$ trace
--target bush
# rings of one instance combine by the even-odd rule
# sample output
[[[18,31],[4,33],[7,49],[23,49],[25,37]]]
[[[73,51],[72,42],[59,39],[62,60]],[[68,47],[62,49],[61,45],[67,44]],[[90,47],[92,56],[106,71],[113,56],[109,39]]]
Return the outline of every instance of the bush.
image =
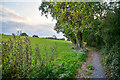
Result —
[[[103,50],[102,48],[103,53],[105,56],[105,58],[103,60],[104,65],[105,65],[107,70],[108,70],[110,74],[113,79],[120,79],[120,71],[119,73],[120,69],[120,63],[119,65],[120,61],[120,35],[119,37],[120,31],[119,33],[120,29],[120,25],[119,21],[120,23],[120,18],[117,16],[120,16],[120,10],[116,8],[115,7],[114,13],[111,11],[108,12],[106,18],[104,19],[102,23],[102,27],[104,27],[104,30],[102,35],[105,43],[104,48]]]
[[[92,30],[88,32],[88,31],[85,32],[83,38],[83,39],[87,41],[88,44],[86,45],[90,46],[95,47],[100,50],[100,52],[104,55],[103,62],[104,66],[105,64],[106,69],[109,74],[109,77],[115,79],[120,79],[120,64],[117,63],[120,63],[120,34],[119,36],[120,32],[120,18],[117,16],[120,16],[120,11],[119,7],[112,7],[113,10],[111,11],[112,10],[108,10],[108,11],[104,18],[103,17],[100,21],[98,20],[100,24],[98,25],[94,25],[97,26],[98,26],[98,28],[94,28],[96,29],[92,31]],[[116,6],[115,4],[114,6]]]
[[[35,37],[39,38],[38,35],[34,35],[31,37]]]
[[[119,73],[120,67],[120,63],[119,65],[120,61],[120,58],[119,60],[120,56],[119,54],[120,52],[118,45],[118,44],[114,45],[108,50],[105,50],[103,54],[104,54],[103,62],[104,63],[102,64],[106,66],[106,70],[109,71],[109,77],[112,77],[114,79],[120,79],[120,71]],[[107,55],[106,53],[107,51]]]
[[[25,33],[21,33],[20,36],[29,36]]]

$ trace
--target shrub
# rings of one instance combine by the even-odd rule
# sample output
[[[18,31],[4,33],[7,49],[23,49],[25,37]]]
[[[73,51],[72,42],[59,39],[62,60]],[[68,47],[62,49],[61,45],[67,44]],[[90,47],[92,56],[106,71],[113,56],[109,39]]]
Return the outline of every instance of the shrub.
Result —
[[[35,37],[39,38],[38,35],[34,35],[31,37]]]
[[[21,33],[20,36],[29,36],[25,33]]]
[[[88,66],[86,67],[90,70],[94,70],[94,67],[92,66]]]

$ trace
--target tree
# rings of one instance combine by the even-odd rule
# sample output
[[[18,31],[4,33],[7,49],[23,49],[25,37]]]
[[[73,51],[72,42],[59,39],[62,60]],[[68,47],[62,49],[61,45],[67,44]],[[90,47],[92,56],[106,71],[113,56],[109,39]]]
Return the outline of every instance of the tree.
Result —
[[[94,21],[94,16],[99,17],[98,14],[100,14],[101,16],[102,11],[103,11],[100,3],[98,2],[94,2],[88,3],[90,2],[83,2],[85,3],[81,2],[43,2],[39,8],[39,10],[41,10],[42,15],[44,14],[47,18],[47,14],[50,13],[50,14],[53,18],[57,20],[57,22],[54,28],[57,32],[63,32],[72,42],[76,42],[78,47],[82,47],[82,34],[84,30],[88,29],[93,28],[92,25],[92,21]]]
[[[38,35],[34,35],[31,37],[35,37],[39,38]]]
[[[56,35],[53,35],[53,39],[57,39]]]
[[[25,33],[21,33],[20,36],[29,36]]]
[[[103,60],[102,60],[105,66],[107,71],[110,71],[108,72],[109,74],[109,78],[113,77],[111,78],[116,79],[120,79],[120,63],[119,65],[120,61],[120,34],[119,36],[120,32],[120,17],[119,19],[120,13],[120,2],[116,3],[118,2],[110,2],[110,4],[106,4],[109,6],[106,6],[105,10],[106,14],[100,18],[94,20],[94,25],[92,26],[99,26],[95,28],[92,28],[91,32],[90,30],[84,30],[83,34],[87,36],[82,37],[88,42],[86,43],[90,44],[88,45],[99,49],[102,54],[104,54]]]
[[[116,3],[118,2],[110,2],[109,6],[110,4],[110,6],[107,11],[107,13],[105,17],[102,21],[101,27],[101,31],[99,33],[102,37],[105,44],[103,45],[104,47],[104,54],[106,55],[104,60],[106,60],[105,63],[107,65],[107,69],[108,69],[111,76],[114,80],[117,79],[119,80],[120,78],[120,70],[119,72],[120,68],[120,63],[119,65],[120,61],[120,16],[119,18],[120,14],[120,2]]]

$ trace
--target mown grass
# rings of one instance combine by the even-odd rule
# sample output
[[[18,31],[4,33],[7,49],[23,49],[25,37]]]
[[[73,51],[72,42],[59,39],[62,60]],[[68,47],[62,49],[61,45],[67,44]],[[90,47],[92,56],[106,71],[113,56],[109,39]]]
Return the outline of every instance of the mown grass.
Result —
[[[26,37],[28,38],[21,36],[23,37],[16,36],[16,38],[13,38],[13,36],[7,35],[2,35],[2,62],[3,68],[2,66],[3,72],[2,70],[3,76],[5,79],[7,74],[8,78],[15,78],[19,77],[24,78],[61,78],[74,78],[75,74],[76,72],[77,74],[77,68],[82,66],[82,64],[81,62],[85,61],[85,57],[87,57],[87,55],[86,51],[81,49],[82,50],[73,51],[71,48],[73,47],[69,45],[72,43],[69,41],[58,40],[44,39],[40,38]]]

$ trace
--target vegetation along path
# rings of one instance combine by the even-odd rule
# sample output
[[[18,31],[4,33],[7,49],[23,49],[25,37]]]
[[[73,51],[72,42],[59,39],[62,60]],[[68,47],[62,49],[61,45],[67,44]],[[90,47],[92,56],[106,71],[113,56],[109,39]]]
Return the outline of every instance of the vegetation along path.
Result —
[[[106,78],[105,73],[101,64],[100,54],[96,52],[91,49],[86,48],[88,51],[88,59],[87,57],[86,62],[84,62],[81,68],[78,68],[78,75],[77,73],[76,78]]]

